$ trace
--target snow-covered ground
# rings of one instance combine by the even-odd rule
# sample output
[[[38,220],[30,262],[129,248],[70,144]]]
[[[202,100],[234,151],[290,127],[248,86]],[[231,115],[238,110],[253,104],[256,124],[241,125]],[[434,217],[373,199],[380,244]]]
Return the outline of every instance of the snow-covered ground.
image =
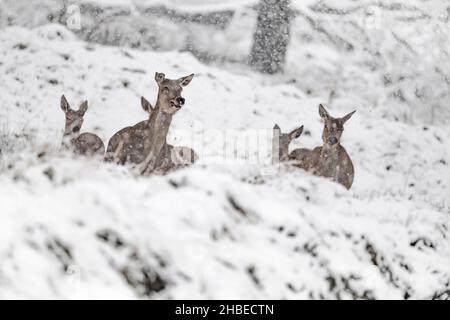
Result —
[[[450,12],[448,0],[291,0],[292,18],[290,42],[283,82],[289,83],[311,96],[317,97],[334,105],[342,105],[349,101],[370,108],[380,116],[399,121],[418,124],[448,124],[450,120],[450,58]],[[224,62],[246,62],[251,49],[256,22],[255,0],[46,0],[34,1],[32,6],[28,0],[1,0],[0,5],[0,28],[8,25],[34,27],[56,22],[66,25],[82,39],[95,43],[161,51],[190,51],[202,60],[222,66]]]
[[[270,166],[270,133],[275,122],[287,131],[304,123],[307,132],[296,142],[295,146],[312,147],[321,143],[322,126],[317,109],[319,103],[325,102],[277,79],[265,78],[234,66],[226,70],[202,64],[188,53],[169,52],[158,53],[95,45],[80,41],[61,25],[48,25],[33,29],[11,27],[0,30],[0,143],[2,147],[0,162],[0,298],[235,298],[239,299],[358,298],[450,298],[450,130],[446,127],[396,122],[348,97],[328,107],[332,115],[343,115],[355,109],[357,113],[346,125],[343,142],[355,165],[355,181],[351,192],[333,183],[287,166]],[[64,117],[59,107],[60,96],[64,93],[73,107],[88,98],[90,104],[83,130],[96,132],[105,142],[118,129],[146,118],[138,102],[142,94],[154,103],[156,96],[155,71],[165,72],[171,79],[195,73],[195,78],[183,93],[188,103],[175,117],[170,139],[175,144],[201,148],[199,164],[163,177],[139,178],[128,168],[104,164],[97,160],[76,159],[57,151],[61,139]],[[223,137],[230,128],[243,135],[254,129],[268,137],[262,147],[264,157],[257,163],[249,163],[241,156],[224,163],[220,161],[223,150]]]

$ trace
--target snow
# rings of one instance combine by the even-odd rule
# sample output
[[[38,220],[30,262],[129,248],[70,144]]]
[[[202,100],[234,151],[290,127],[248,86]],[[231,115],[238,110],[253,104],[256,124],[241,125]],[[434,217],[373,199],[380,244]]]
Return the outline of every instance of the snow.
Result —
[[[373,110],[378,116],[407,123],[444,125],[450,121],[450,110],[447,105],[450,100],[450,44],[447,2],[442,0],[423,1],[419,0],[379,1],[293,0],[291,7],[294,13],[285,74],[280,79],[283,83],[290,82],[302,91],[313,97],[329,100],[328,104],[341,105],[350,100],[358,106]],[[90,42],[160,51],[191,51],[200,59],[218,64],[220,68],[229,63],[246,62],[250,52],[255,26],[255,0],[182,0],[161,1],[157,0],[80,0],[69,3],[79,4],[89,2],[105,10],[84,10],[80,17],[81,29],[71,26],[79,37]],[[43,0],[32,6],[26,0],[3,0],[0,4],[0,27],[13,25],[31,27],[57,22],[70,25],[78,10],[67,10],[66,15],[61,14],[63,2],[59,0]],[[216,23],[210,23],[215,16]]]
[[[143,6],[145,7],[163,5],[169,8],[180,10],[187,12],[192,11],[196,12],[217,10],[218,11],[242,8],[244,6],[254,5],[257,4],[257,0],[187,0],[189,1],[183,0],[77,0],[76,3],[93,3],[103,5],[126,5]]]
[[[279,79],[260,76],[236,65],[225,68],[200,62],[188,53],[143,51],[85,43],[61,25],[51,24],[31,29],[12,27],[0,29],[0,72],[2,83],[0,91],[0,145],[6,145],[0,156],[0,298],[92,299],[96,298],[207,299],[272,299],[369,298],[388,299],[448,297],[450,286],[450,156],[450,132],[447,126],[396,121],[391,117],[382,117],[383,100],[374,99],[374,108],[366,107],[367,95],[377,96],[379,92],[367,92],[359,81],[368,73],[351,58],[345,63],[341,52],[316,43],[306,49],[316,53],[310,66],[291,70],[312,70],[317,66],[334,72],[321,75],[320,71],[301,78],[302,86]],[[102,163],[97,159],[77,159],[58,151],[65,117],[58,106],[63,93],[74,107],[87,98],[90,104],[82,131],[96,132],[105,142],[119,129],[146,118],[138,101],[142,94],[155,103],[156,87],[153,77],[156,70],[174,78],[196,73],[195,79],[183,92],[188,104],[175,116],[170,138],[171,143],[194,147],[200,153],[200,162],[192,167],[164,176],[138,177],[131,168]],[[307,94],[303,84],[318,86],[342,72],[341,94],[328,106],[332,115],[341,116],[357,108],[356,113],[344,128],[343,143],[355,165],[355,183],[350,190],[287,165],[270,165],[270,136],[275,122],[286,131],[303,124],[308,132],[295,141],[295,147],[314,147],[321,143],[322,124],[318,115],[318,103],[327,103],[328,96]],[[262,134],[262,157],[257,163],[246,160],[243,155],[223,161],[223,139],[228,129],[246,136],[252,128]],[[304,51],[295,53],[298,62]]]

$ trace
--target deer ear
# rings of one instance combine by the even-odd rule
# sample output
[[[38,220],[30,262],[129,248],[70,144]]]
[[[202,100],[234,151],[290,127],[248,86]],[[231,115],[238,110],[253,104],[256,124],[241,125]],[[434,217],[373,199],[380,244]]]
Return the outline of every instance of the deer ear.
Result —
[[[322,104],[320,104],[319,107],[319,114],[321,118],[325,120],[325,119],[329,119],[329,114]]]
[[[356,111],[356,110],[348,114],[342,118],[341,119],[343,122],[344,123],[348,121],[353,115]]]
[[[149,112],[153,111],[153,108],[150,102],[143,97],[141,97],[141,105],[144,110],[145,111],[151,113]]]
[[[81,105],[80,104],[79,111],[84,115],[88,109],[88,101],[84,101]]]
[[[70,106],[65,96],[63,95],[61,98],[60,106],[63,112],[67,113],[70,109]]]
[[[178,80],[181,86],[185,87],[185,86],[189,85],[192,80],[194,76],[194,74],[191,74],[191,75],[181,78]]]
[[[294,130],[290,133],[290,137],[292,141],[293,140],[299,138],[303,132],[304,127],[302,124],[302,126]]]
[[[160,73],[156,72],[155,75],[155,81],[159,84],[160,84],[164,81],[165,77],[165,74],[164,73]]]
[[[274,128],[272,129],[275,130],[281,130],[281,129],[278,124],[275,124]]]

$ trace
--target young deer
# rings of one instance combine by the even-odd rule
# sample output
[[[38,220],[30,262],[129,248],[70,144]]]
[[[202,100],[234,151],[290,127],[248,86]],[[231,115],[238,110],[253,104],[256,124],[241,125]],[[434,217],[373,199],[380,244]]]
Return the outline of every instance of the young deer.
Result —
[[[154,172],[166,172],[182,165],[186,165],[194,163],[198,158],[193,150],[185,147],[177,148],[167,144],[166,139],[173,115],[182,108],[185,103],[185,99],[181,96],[182,89],[189,84],[195,75],[192,75],[175,80],[166,79],[164,73],[155,73],[155,79],[159,87],[157,102],[155,107],[152,107],[150,103],[144,98],[141,99],[142,106],[150,115],[148,120],[141,122],[134,126],[125,128],[121,130],[113,136],[109,142],[108,147],[106,161],[115,161],[123,164],[127,162],[140,165],[139,171],[143,174],[148,175]]]
[[[72,109],[64,95],[63,94],[60,105],[62,110],[65,114],[65,129],[62,144],[62,148],[74,150],[75,154],[87,156],[104,156],[105,148],[103,141],[96,135],[91,133],[85,133],[79,134],[84,121],[84,116],[88,108],[88,101],[83,102],[77,111]]]
[[[311,151],[305,154],[301,154],[298,159],[293,155],[292,160],[298,160],[298,166],[313,173],[318,176],[330,178],[334,181],[339,183],[350,189],[353,183],[354,175],[354,169],[352,161],[344,148],[340,143],[341,136],[344,130],[344,125],[352,116],[356,111],[351,112],[342,118],[332,118],[322,105],[319,105],[319,113],[324,122],[323,136],[322,134],[323,143],[323,147],[317,147]]]
[[[303,126],[296,129],[287,134],[282,132],[280,127],[276,124],[273,129],[273,137],[272,144],[273,148],[272,157],[272,162],[275,163],[288,161],[290,159],[289,148],[290,143],[294,140],[300,137],[303,132]],[[307,150],[305,149],[296,149],[290,154],[298,152],[301,150]]]

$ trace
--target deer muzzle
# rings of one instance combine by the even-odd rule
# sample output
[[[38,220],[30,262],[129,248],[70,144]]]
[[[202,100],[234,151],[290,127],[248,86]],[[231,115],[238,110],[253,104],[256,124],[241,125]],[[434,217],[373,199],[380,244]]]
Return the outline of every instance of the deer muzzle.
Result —
[[[180,108],[184,106],[185,102],[185,99],[183,97],[179,97],[171,101],[171,105],[176,108]]]
[[[330,145],[334,145],[338,143],[338,139],[335,137],[330,137],[328,138],[328,142]]]

